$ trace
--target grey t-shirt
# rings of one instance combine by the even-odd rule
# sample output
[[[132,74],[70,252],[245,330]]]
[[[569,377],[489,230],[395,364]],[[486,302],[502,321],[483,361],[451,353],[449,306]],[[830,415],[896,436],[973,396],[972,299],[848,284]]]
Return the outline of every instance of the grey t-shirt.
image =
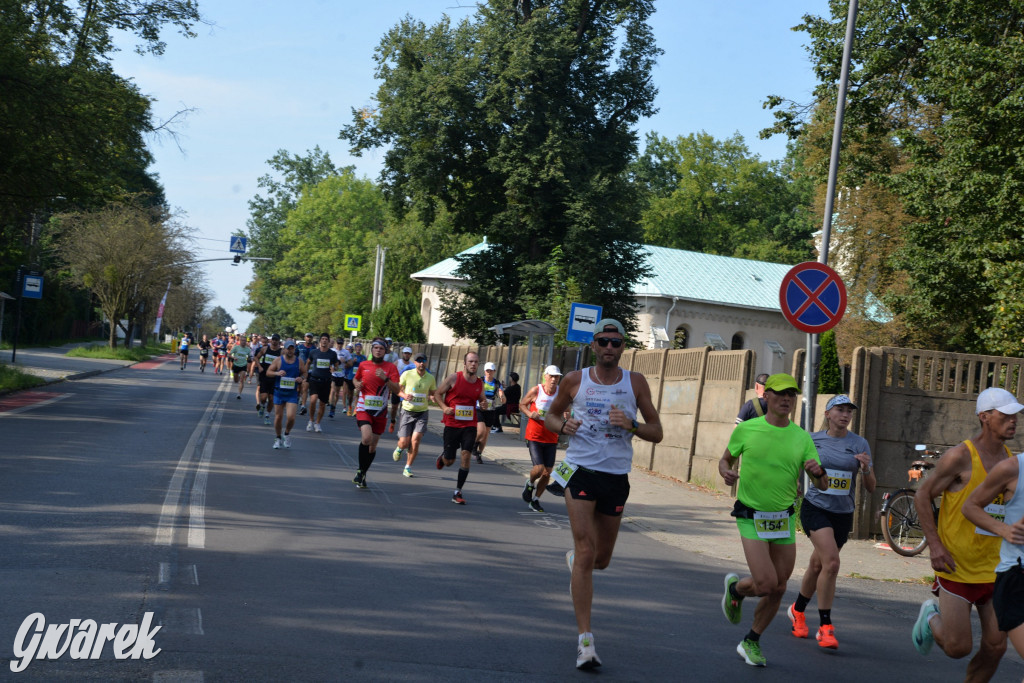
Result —
[[[854,456],[858,453],[870,453],[869,446],[865,439],[852,432],[841,438],[830,437],[826,431],[819,431],[811,435],[822,465],[829,477],[829,489],[822,491],[813,486],[809,487],[805,494],[805,499],[817,507],[835,513],[852,513],[855,507],[854,496],[856,477],[860,464]]]

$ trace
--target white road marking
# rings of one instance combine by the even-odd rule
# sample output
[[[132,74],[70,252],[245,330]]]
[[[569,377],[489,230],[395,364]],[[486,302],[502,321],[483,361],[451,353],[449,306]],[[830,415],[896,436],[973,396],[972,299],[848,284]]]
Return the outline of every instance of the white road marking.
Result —
[[[200,608],[168,608],[164,613],[160,621],[160,626],[165,627],[169,633],[192,635],[204,635],[202,624],[202,617]]]
[[[163,503],[154,541],[156,545],[169,546],[173,543],[174,526],[178,513],[179,502],[186,477],[195,448],[204,431],[205,427],[211,420],[223,393],[229,388],[230,384],[223,382],[214,393],[202,418],[197,425],[184,449],[168,487]]]
[[[224,411],[217,411],[209,433],[205,441],[202,457],[198,465],[192,488],[190,503],[188,547],[195,548],[205,548],[205,497],[210,463],[216,438]]]

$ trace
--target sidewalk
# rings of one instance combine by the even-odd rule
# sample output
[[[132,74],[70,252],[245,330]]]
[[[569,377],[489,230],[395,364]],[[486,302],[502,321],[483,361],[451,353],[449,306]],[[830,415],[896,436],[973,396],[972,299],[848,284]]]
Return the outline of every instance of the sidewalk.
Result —
[[[16,353],[16,362],[11,364],[11,350],[0,351],[0,361],[28,374],[38,377],[49,383],[86,378],[104,372],[132,365],[135,361],[107,359],[71,357],[65,355],[70,349],[87,344],[74,343],[56,347],[28,348],[19,348]]]
[[[734,520],[729,514],[734,500],[726,494],[695,486],[634,467],[630,477],[631,491],[624,518],[625,523],[655,540],[691,552],[744,565],[744,559]],[[919,556],[910,558],[899,556],[879,541],[850,539],[842,550],[840,575],[846,577],[905,582],[922,582],[933,575],[927,550]],[[483,454],[485,464],[494,463],[528,476],[531,464],[525,442],[518,438],[518,428],[506,425],[503,433],[491,434]],[[795,577],[802,576],[813,548],[808,538],[798,531]],[[551,511],[562,509],[555,497],[546,494],[540,501]],[[432,432],[441,435],[440,415],[434,411],[428,424]]]

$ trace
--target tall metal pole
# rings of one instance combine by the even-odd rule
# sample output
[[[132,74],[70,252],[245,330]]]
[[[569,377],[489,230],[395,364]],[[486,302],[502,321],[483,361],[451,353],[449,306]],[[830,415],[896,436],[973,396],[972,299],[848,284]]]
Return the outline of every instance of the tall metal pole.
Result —
[[[858,0],[850,0],[849,5],[845,41],[837,99],[827,188],[823,221],[821,246],[818,261],[823,264],[827,264],[840,150],[852,48],[853,44],[858,8]],[[817,379],[820,349],[817,334],[808,334],[804,367],[805,367],[803,425],[808,432],[813,430],[813,412],[817,389]]]

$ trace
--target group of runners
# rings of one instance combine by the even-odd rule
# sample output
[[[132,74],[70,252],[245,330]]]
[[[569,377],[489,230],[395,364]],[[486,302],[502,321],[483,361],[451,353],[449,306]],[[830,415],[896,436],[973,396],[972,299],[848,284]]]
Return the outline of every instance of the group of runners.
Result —
[[[794,638],[809,638],[805,609],[816,598],[818,611],[817,645],[830,650],[839,648],[831,613],[842,550],[852,530],[856,487],[872,492],[876,485],[873,460],[866,440],[848,429],[857,406],[844,394],[827,401],[820,430],[811,435],[789,420],[800,390],[793,376],[782,373],[757,378],[758,397],[745,406],[718,466],[725,484],[738,486],[733,510],[749,575],[727,574],[720,606],[730,623],[741,624],[745,598],[758,598],[750,629],[735,649],[747,665],[766,666],[760,638],[779,611],[795,564],[796,506],[813,550],[796,598],[785,610]],[[1024,470],[1005,445],[1015,434],[1017,415],[1024,407],[1006,390],[991,387],[980,394],[976,405],[981,431],[943,455],[934,473],[920,487],[916,503],[929,544],[938,600],[925,600],[912,631],[913,645],[924,655],[936,644],[953,659],[972,653],[971,607],[977,608],[982,630],[980,648],[968,666],[967,681],[989,681],[1010,641],[1024,657],[1024,496],[1013,496]],[[226,351],[234,370],[247,355],[258,377],[257,408],[267,422],[273,398],[275,448],[288,448],[297,411],[310,414],[307,431],[318,432],[326,408],[333,417],[339,399],[346,414],[355,417],[361,435],[354,485],[365,490],[381,434],[397,425],[398,444],[391,455],[396,462],[405,457],[403,475],[411,478],[432,404],[441,409],[443,448],[434,465],[438,470],[458,464],[452,502],[463,506],[470,467],[493,427],[493,405],[504,393],[489,362],[480,376],[478,354],[466,353],[462,369],[437,382],[426,366],[427,358],[408,347],[392,354],[389,339],[374,338],[365,357],[360,345],[308,334],[301,343],[272,336],[249,351],[245,340],[228,340]],[[547,491],[565,498],[574,544],[565,556],[571,575],[570,589],[578,628],[577,669],[600,667],[591,624],[594,571],[609,567],[629,490],[633,437],[658,443],[663,431],[644,375],[619,368],[626,332],[615,319],[599,320],[591,346],[595,365],[563,376],[555,365],[545,368],[541,382],[528,389],[520,404],[532,467],[521,497],[533,511],[544,512],[539,499]],[[557,444],[563,435],[569,442],[556,468]],[[942,497],[938,521],[930,517],[934,497]],[[800,497],[799,484],[804,476],[810,484]]]
[[[738,485],[733,511],[750,575],[726,574],[721,605],[728,622],[741,624],[743,599],[757,597],[751,628],[735,649],[748,665],[763,667],[766,662],[759,639],[779,610],[795,563],[795,504],[800,480],[805,474],[810,483],[800,502],[800,523],[814,547],[796,599],[786,610],[794,638],[809,638],[805,609],[817,594],[819,625],[815,639],[821,648],[839,648],[831,613],[840,562],[839,556],[852,528],[857,479],[871,493],[877,484],[868,442],[848,429],[855,406],[848,396],[838,395],[827,401],[822,429],[810,435],[788,420],[800,389],[791,375],[758,376],[758,397],[744,406],[718,468],[727,486]],[[981,626],[981,645],[966,669],[966,681],[989,681],[995,673],[1009,640],[1024,657],[1024,496],[1013,497],[1021,476],[1020,455],[1014,457],[1005,444],[1015,436],[1017,416],[1024,408],[1010,392],[994,387],[981,391],[975,405],[981,431],[943,454],[934,472],[919,487],[914,503],[928,544],[935,580],[931,590],[936,597],[923,602],[911,634],[912,645],[925,656],[936,643],[949,658],[966,658],[973,650],[971,608],[976,608]],[[932,500],[941,497],[938,519],[933,516]]]

